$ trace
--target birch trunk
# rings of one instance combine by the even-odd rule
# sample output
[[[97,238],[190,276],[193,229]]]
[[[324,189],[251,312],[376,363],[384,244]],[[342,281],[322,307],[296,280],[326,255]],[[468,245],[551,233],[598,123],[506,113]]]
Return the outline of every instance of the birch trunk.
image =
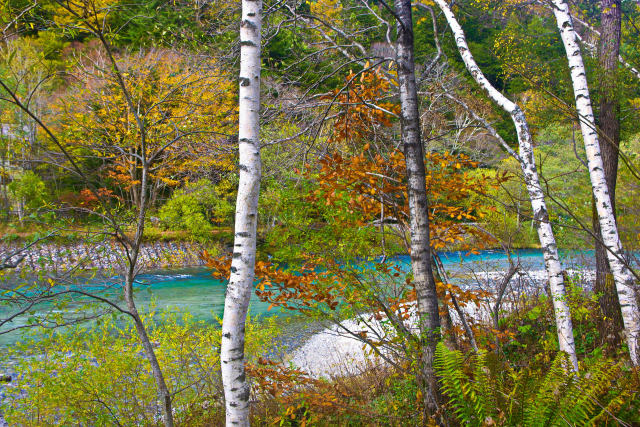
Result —
[[[616,210],[615,196],[618,167],[620,131],[619,113],[620,107],[617,90],[618,86],[618,59],[620,50],[621,34],[621,0],[601,0],[601,24],[599,54],[599,64],[602,72],[599,83],[600,103],[599,126],[605,142],[600,146],[607,185],[611,200],[612,209],[615,215]],[[598,296],[602,316],[599,320],[600,332],[609,348],[613,350],[619,348],[622,340],[622,333],[624,329],[617,293],[607,258],[607,249],[597,237],[595,241],[596,276],[594,291]],[[594,202],[592,220],[595,236],[600,236],[601,232],[596,208]]]
[[[572,323],[569,307],[567,301],[564,280],[555,237],[550,223],[544,195],[535,164],[532,138],[525,115],[519,106],[507,98],[494,87],[486,78],[476,63],[468,47],[465,35],[455,16],[449,7],[446,0],[435,0],[445,16],[454,36],[460,54],[466,67],[474,79],[497,105],[510,114],[518,135],[519,153],[515,153],[508,145],[504,144],[506,148],[520,163],[531,204],[535,223],[544,258],[553,304],[560,350],[568,354],[574,370],[578,369]]]
[[[603,244],[607,247],[607,257],[616,286],[632,363],[637,366],[639,362],[638,357],[638,338],[640,327],[638,316],[638,307],[634,289],[635,284],[633,276],[624,260],[624,253],[618,232],[605,175],[603,162],[598,135],[596,129],[584,64],[567,2],[560,0],[553,0],[553,10],[564,46],[568,60],[577,111],[579,118],[586,154],[593,195],[599,222]]]
[[[248,307],[254,284],[258,203],[261,175],[260,143],[259,136],[261,21],[262,0],[242,0],[242,18],[240,30],[241,49],[239,87],[239,181],[236,204],[234,246],[230,277],[226,293],[222,330],[221,355],[221,369],[225,398],[227,426],[249,426],[249,404],[250,390],[245,371],[245,326]]]
[[[401,131],[406,165],[408,200],[409,198],[411,261],[415,288],[417,296],[417,306],[422,347],[421,373],[425,384],[425,408],[430,415],[437,411],[438,385],[433,367],[433,361],[436,345],[440,337],[440,326],[436,286],[431,265],[430,235],[426,186],[424,156],[418,107],[417,86],[415,76],[415,66],[411,0],[395,0],[394,4],[398,22],[398,36],[396,58],[401,106]]]

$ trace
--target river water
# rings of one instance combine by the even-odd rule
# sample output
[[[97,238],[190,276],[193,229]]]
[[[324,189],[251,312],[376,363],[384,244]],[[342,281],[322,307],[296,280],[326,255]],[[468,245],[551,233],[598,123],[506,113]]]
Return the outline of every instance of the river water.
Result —
[[[147,309],[152,306],[159,310],[165,310],[190,313],[195,319],[214,323],[216,317],[222,317],[226,282],[214,279],[206,267],[154,271],[139,275],[138,279],[140,283],[137,287],[136,299],[140,308]],[[487,250],[474,255],[461,252],[444,252],[440,254],[444,266],[453,280],[463,285],[470,272],[498,272],[508,267],[508,260],[503,252]],[[589,251],[571,251],[562,254],[564,269],[593,269],[593,254]],[[540,250],[517,250],[512,257],[519,260],[525,270],[538,273],[545,268]],[[265,315],[284,314],[278,308],[268,310],[269,303],[260,302],[254,293],[250,306],[250,314],[255,315]],[[5,335],[0,329],[0,347],[13,344],[20,339],[21,334],[16,331]],[[391,259],[405,271],[410,268],[410,260],[408,256],[398,256]],[[23,324],[27,321],[27,316],[23,316],[8,324],[3,330]],[[9,308],[0,305],[0,320],[10,312]],[[364,261],[359,264],[365,268],[374,261]],[[42,310],[49,309],[52,307],[42,307]],[[38,308],[34,315],[38,314]]]

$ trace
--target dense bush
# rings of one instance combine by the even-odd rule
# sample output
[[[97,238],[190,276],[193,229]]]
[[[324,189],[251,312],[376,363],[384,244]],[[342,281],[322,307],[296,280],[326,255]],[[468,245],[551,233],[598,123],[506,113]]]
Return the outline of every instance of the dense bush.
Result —
[[[215,217],[228,219],[233,211],[233,205],[221,193],[228,187],[224,183],[217,186],[207,179],[202,179],[194,183],[189,183],[183,188],[174,192],[171,198],[159,209],[159,217],[165,228],[175,230],[187,230],[195,239],[205,240],[214,229],[213,222]]]
[[[133,326],[121,324],[123,319],[103,318],[99,324],[89,328],[78,328],[61,334],[51,333],[42,339],[17,345],[3,356],[2,364],[12,362],[17,374],[17,380],[4,390],[5,398],[0,404],[0,410],[10,425],[156,425],[160,419],[160,408],[157,398],[154,380]],[[217,425],[223,418],[223,396],[219,371],[220,328],[215,326],[193,321],[188,315],[162,314],[156,324],[152,315],[146,317],[150,338],[156,347],[156,354],[164,372],[169,388],[174,394],[173,401],[178,425]],[[255,361],[258,356],[268,352],[280,330],[272,319],[257,323],[249,320],[247,328],[247,354],[250,361]]]
[[[23,172],[8,185],[8,188],[11,195],[21,207],[27,210],[36,210],[39,208],[43,207],[48,199],[48,192],[44,181],[34,172],[30,170],[27,170]]]

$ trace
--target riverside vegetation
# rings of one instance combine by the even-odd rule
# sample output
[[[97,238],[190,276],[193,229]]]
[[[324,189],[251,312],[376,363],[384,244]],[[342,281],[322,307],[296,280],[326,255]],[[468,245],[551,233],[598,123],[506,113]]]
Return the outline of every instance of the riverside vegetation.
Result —
[[[0,334],[23,332],[23,338],[0,351],[0,421],[13,425],[411,425],[635,425],[640,423],[640,325],[638,276],[640,173],[640,4],[631,0],[566,1],[402,0],[224,1],[0,0]],[[228,281],[223,318],[195,319],[189,311],[142,306],[139,291],[149,268],[205,265],[214,281]],[[357,341],[358,357],[337,352],[342,364],[328,373],[296,365],[296,352],[315,332]],[[442,260],[444,250],[476,255],[490,249],[504,253],[504,264],[497,270],[483,265],[458,270]],[[567,249],[586,250],[585,275],[574,275],[560,254]],[[544,272],[529,271],[517,248],[539,248]],[[274,316],[247,317],[251,295],[265,305]],[[408,266],[398,260],[409,253]]]

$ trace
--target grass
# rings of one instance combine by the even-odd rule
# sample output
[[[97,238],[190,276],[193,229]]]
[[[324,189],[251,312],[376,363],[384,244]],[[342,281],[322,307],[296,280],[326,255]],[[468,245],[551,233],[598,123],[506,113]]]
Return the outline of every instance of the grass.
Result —
[[[83,242],[91,238],[110,233],[109,229],[99,224],[45,224],[29,222],[23,224],[9,223],[0,224],[0,243],[28,243],[50,232],[55,232],[50,241],[59,244],[70,244]],[[151,225],[146,225],[142,241],[149,242],[180,241],[193,241],[191,234],[185,230],[167,230]],[[223,242],[232,242],[233,233],[230,227],[226,226],[215,227],[212,232],[210,241]],[[133,227],[128,227],[126,231],[131,238],[134,232]]]

